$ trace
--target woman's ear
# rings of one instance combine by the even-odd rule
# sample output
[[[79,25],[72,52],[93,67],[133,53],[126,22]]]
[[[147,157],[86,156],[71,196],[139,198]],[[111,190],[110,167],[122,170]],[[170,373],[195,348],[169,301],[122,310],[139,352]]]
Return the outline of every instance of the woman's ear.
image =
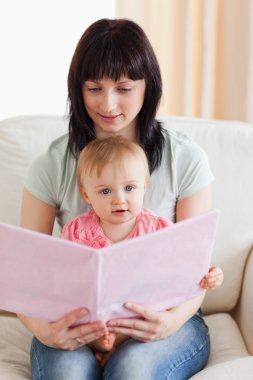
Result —
[[[80,187],[80,188],[79,190],[82,197],[88,204],[92,204],[91,203],[88,196],[87,192],[86,192],[84,187]]]

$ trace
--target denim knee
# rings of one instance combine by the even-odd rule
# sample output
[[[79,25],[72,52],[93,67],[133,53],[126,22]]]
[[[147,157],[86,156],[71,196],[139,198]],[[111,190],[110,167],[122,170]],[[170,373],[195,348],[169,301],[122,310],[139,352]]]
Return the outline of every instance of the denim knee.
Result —
[[[151,371],[145,360],[143,360],[145,356],[145,351],[148,350],[148,344],[137,342],[133,340],[128,340],[130,341],[124,343],[115,353],[110,359],[106,366],[104,370],[103,377],[104,380],[128,380],[132,379],[137,380],[150,380],[154,379]]]
[[[32,368],[33,380],[101,380],[101,368],[94,356],[93,352],[88,347],[84,346],[75,351],[70,351],[54,349],[44,345],[35,338],[33,338],[31,349],[31,366]]]
[[[121,345],[111,357],[104,370],[104,380],[176,380],[186,380],[202,369],[207,362],[210,351],[210,341],[208,329],[200,313],[198,313],[184,324],[178,332],[171,336],[165,339],[149,343],[142,343],[132,340],[130,340]]]
[[[75,351],[69,351],[57,350],[46,346],[41,343],[34,337],[31,350],[31,360],[33,376],[33,380],[133,380],[185,380],[192,376],[204,367],[208,359],[210,351],[210,340],[207,326],[205,324],[200,312],[198,312],[178,330],[175,334],[165,339],[147,343],[143,343],[130,339],[117,348],[117,349],[108,361],[103,371],[95,358],[93,353],[89,348],[85,346]]]

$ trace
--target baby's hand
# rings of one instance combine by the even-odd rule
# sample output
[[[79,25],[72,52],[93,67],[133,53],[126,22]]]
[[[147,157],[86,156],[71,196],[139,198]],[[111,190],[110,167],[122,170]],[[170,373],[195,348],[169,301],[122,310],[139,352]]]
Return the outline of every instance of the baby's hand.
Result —
[[[219,287],[223,282],[224,277],[223,272],[221,268],[216,266],[214,266],[210,268],[208,273],[202,278],[199,284],[203,289],[209,290],[213,290]]]
[[[109,352],[113,347],[115,342],[116,334],[112,333],[106,332],[102,337],[92,342],[89,346],[96,351],[101,352]]]
[[[110,351],[104,352],[96,352],[95,355],[96,358],[103,368],[113,353],[115,352],[116,348],[127,340],[129,339],[129,337],[125,335],[121,334],[110,334],[114,335],[115,341],[114,339],[114,344]]]

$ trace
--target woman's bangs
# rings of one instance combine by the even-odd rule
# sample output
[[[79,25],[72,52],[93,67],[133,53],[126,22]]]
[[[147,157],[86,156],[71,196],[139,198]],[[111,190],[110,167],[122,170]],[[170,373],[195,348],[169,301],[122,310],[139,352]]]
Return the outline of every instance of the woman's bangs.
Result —
[[[116,49],[117,48],[111,49],[111,48],[98,51],[95,53],[96,58],[94,61],[94,54],[92,61],[88,64],[89,59],[85,59],[86,63],[84,64],[83,71],[83,80],[100,80],[103,78],[108,78],[114,80],[115,82],[119,81],[121,77],[127,77],[133,80],[143,79],[144,77],[143,73],[144,73],[143,65],[139,61],[138,57],[133,57],[133,54],[123,55],[121,51]]]

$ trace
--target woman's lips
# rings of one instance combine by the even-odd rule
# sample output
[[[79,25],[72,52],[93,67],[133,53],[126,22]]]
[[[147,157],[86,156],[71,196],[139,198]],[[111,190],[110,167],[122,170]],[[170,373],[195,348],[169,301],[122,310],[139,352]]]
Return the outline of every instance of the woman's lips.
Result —
[[[101,119],[106,122],[109,123],[111,123],[115,121],[121,114],[113,115],[102,115],[100,114]]]

